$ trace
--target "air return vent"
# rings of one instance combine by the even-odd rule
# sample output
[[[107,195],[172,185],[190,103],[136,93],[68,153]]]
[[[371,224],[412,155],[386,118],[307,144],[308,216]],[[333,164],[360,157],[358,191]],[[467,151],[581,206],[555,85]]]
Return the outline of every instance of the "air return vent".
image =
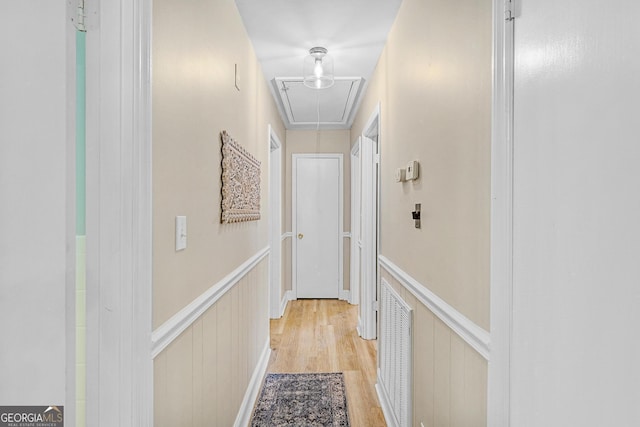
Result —
[[[351,126],[358,103],[364,80],[360,78],[335,78],[335,84],[330,88],[318,90],[304,86],[302,78],[282,78],[276,77],[272,82],[285,125],[289,129],[315,129],[319,124],[322,129],[347,129]]]
[[[380,325],[378,381],[377,388],[387,422],[389,426],[407,427],[411,426],[411,399],[412,339],[411,335],[412,325],[412,310],[394,289],[390,286],[386,280],[382,278],[380,298]]]

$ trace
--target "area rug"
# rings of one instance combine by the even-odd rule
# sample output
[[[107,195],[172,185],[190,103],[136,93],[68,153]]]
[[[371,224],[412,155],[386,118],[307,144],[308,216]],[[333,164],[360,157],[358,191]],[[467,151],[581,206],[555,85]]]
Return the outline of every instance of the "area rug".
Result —
[[[251,427],[297,426],[301,427],[349,426],[345,386],[342,373],[307,373],[303,374],[268,374],[266,378],[252,417]]]

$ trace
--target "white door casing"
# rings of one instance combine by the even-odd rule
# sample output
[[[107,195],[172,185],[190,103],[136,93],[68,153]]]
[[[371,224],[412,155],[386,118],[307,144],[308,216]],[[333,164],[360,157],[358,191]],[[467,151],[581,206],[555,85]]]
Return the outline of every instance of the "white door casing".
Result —
[[[151,83],[151,0],[86,2],[87,40],[87,311],[87,414],[91,414],[87,421],[89,426],[153,426],[153,363],[151,341],[152,314],[152,226]]]
[[[281,149],[282,144],[270,124],[268,127],[268,141],[270,149],[269,166],[269,229],[270,252],[269,275],[270,280],[269,295],[270,318],[281,318],[280,308],[281,292],[281,250],[282,246],[281,233],[281,178],[282,174]]]
[[[498,427],[509,427],[511,423],[511,351],[512,329],[513,251],[513,91],[514,65],[513,47],[514,37],[514,19],[504,20],[508,13],[505,6],[514,7],[512,2],[494,0],[493,39],[493,64],[491,160],[491,244],[490,314],[491,348],[488,366],[487,415],[487,425]]]
[[[362,244],[360,260],[361,264],[361,294],[359,334],[363,339],[376,339],[377,335],[377,311],[376,313],[378,277],[379,229],[378,225],[379,209],[379,152],[378,148],[380,135],[379,129],[380,117],[380,105],[378,105],[370,117],[363,130],[360,145],[360,161],[361,183],[360,187],[361,199],[361,210],[360,237]]]
[[[361,206],[360,241],[362,246],[360,251],[361,297],[361,336],[365,339],[375,339],[377,335],[375,302],[377,298],[377,281],[376,210],[375,171],[376,143],[367,137],[363,137],[360,151],[361,165]]]
[[[343,154],[293,154],[292,161],[293,255],[293,285],[296,298],[338,298],[342,287],[342,226],[343,204],[342,200],[343,176]]]
[[[360,225],[360,184],[360,136],[352,148],[351,155],[351,221],[350,262],[350,303],[356,305],[360,304],[360,254],[361,248]],[[358,319],[358,325],[360,325],[360,319]],[[360,308],[358,312],[360,314]]]

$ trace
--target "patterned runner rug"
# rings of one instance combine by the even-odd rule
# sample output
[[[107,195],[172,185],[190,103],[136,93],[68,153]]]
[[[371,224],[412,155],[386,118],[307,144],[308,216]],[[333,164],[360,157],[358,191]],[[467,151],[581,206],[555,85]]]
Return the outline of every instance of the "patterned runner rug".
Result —
[[[349,426],[345,387],[342,373],[306,373],[304,374],[267,374],[261,393],[255,408],[250,427],[298,426],[303,427]]]

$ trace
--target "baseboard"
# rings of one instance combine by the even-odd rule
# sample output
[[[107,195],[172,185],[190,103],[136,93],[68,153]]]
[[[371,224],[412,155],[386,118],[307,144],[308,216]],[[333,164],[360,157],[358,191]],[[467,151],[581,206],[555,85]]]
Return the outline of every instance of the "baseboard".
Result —
[[[349,302],[350,302],[351,293],[350,290],[341,290],[339,294],[339,299],[342,300]]]
[[[259,393],[265,373],[266,373],[271,352],[269,339],[267,339],[264,349],[259,359],[256,367],[249,382],[245,395],[234,423],[234,427],[245,427],[250,423],[254,405]]]
[[[278,317],[282,317],[284,315],[287,305],[289,301],[294,299],[293,297],[293,293],[291,290],[287,290],[289,291],[286,291],[281,301],[280,308],[280,316]]]
[[[391,403],[389,397],[386,393],[383,387],[380,386],[380,378],[378,373],[378,380],[375,387],[377,393],[378,399],[380,403],[386,423],[388,427],[399,427],[399,426],[391,410]]]

